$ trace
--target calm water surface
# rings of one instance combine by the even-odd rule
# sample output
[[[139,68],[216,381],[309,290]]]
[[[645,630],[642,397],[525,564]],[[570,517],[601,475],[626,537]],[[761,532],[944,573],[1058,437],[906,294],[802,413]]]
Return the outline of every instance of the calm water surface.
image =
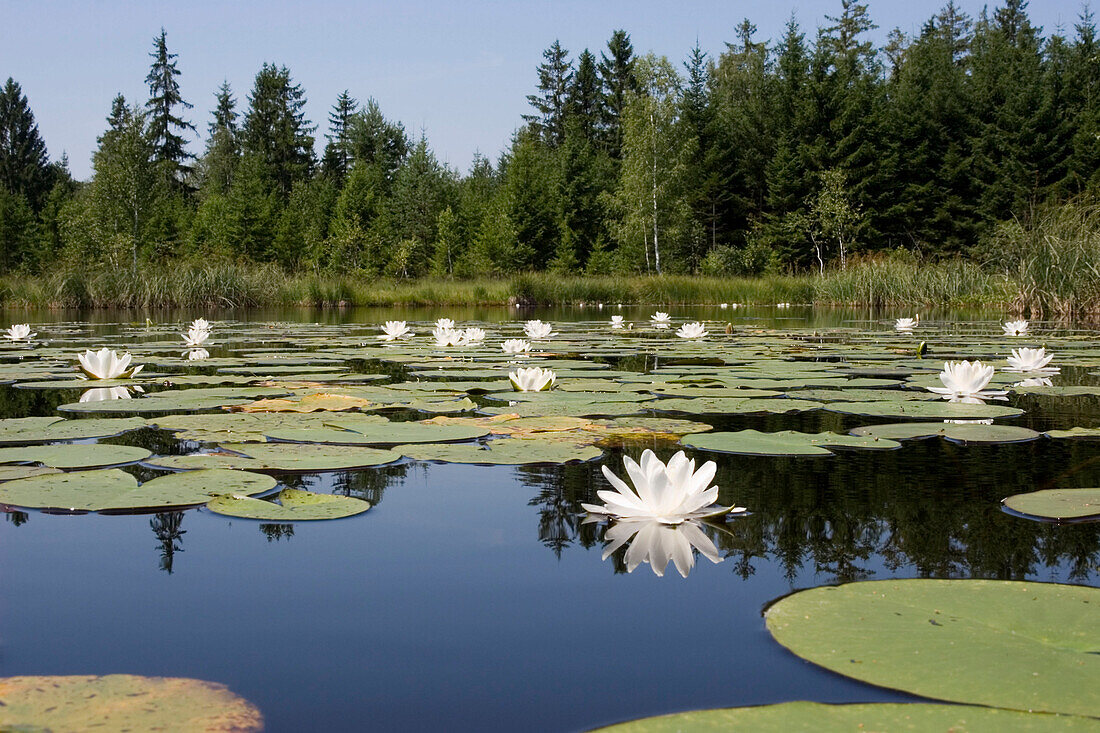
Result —
[[[982,448],[927,439],[891,452],[847,452],[830,459],[772,459],[706,454],[719,462],[720,501],[752,509],[715,536],[725,560],[715,566],[702,557],[686,580],[670,567],[662,579],[644,565],[627,575],[620,555],[603,561],[600,528],[582,524],[579,502],[595,500],[600,464],[515,468],[409,462],[357,472],[286,478],[291,485],[367,498],[377,506],[362,516],[330,522],[272,525],[224,518],[204,511],[131,516],[6,514],[0,532],[0,676],[122,673],[192,677],[224,683],[262,709],[269,730],[577,730],[626,719],[694,708],[749,705],[802,699],[831,702],[902,701],[914,698],[844,679],[800,661],[769,638],[760,612],[770,601],[797,589],[852,580],[900,577],[987,577],[1099,584],[1100,530],[1096,524],[1053,526],[1007,516],[998,509],[1004,495],[1051,486],[1095,486],[1100,479],[1100,445],[1079,441],[1049,441]],[[504,310],[451,308],[444,311],[293,311],[234,314],[237,319],[375,323],[385,318],[511,320],[528,316]],[[723,428],[839,430],[873,421],[812,413],[714,421]],[[870,315],[845,311],[790,314],[764,309],[736,315],[771,326],[842,326]],[[1057,424],[1100,425],[1100,406],[1087,398],[1062,415],[1017,401],[1030,412],[1012,422],[1041,429]],[[7,416],[51,413],[65,396],[0,387]],[[538,312],[554,320],[604,318],[590,310]],[[4,320],[72,320],[72,314],[15,313]],[[141,316],[104,313],[84,317],[104,324]],[[621,452],[602,460],[621,472]],[[140,433],[123,438],[137,444],[152,438]],[[624,309],[635,320],[652,311]]]

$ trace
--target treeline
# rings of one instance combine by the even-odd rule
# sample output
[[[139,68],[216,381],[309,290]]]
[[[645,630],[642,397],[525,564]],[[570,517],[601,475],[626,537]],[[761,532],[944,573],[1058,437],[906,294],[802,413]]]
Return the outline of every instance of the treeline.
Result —
[[[314,153],[318,125],[304,117],[305,91],[285,66],[264,63],[243,103],[225,83],[218,89],[200,154],[189,150],[188,137],[199,134],[179,89],[180,68],[163,31],[154,39],[146,103],[114,98],[87,183],[72,180],[64,159],[50,163],[27,99],[11,78],[0,95],[0,272],[47,270],[59,263],[129,269],[183,259],[276,263],[287,271],[413,277],[429,274],[469,277],[542,270],[603,274],[651,272],[737,274],[843,266],[852,254],[905,248],[923,257],[977,256],[1003,222],[1025,219],[1038,208],[1100,187],[1100,48],[1092,15],[1084,10],[1071,35],[1047,34],[1031,23],[1022,0],[970,18],[950,2],[912,38],[895,29],[881,48],[866,40],[874,26],[866,4],[842,0],[838,14],[810,35],[792,18],[781,37],[765,43],[747,19],[716,58],[695,47],[681,60],[635,53],[628,33],[616,30],[603,50],[572,55],[556,41],[543,53],[530,112],[497,162],[478,155],[464,176],[438,161],[424,136],[414,137],[370,100],[362,104],[346,91],[328,114],[321,159]]]

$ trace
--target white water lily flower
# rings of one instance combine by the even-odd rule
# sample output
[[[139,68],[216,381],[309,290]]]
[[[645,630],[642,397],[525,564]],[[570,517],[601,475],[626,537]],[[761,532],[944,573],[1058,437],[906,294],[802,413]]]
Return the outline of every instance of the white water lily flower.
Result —
[[[1012,349],[1012,354],[1007,360],[1010,367],[1005,371],[1020,372],[1041,372],[1053,374],[1061,370],[1057,367],[1048,367],[1049,362],[1053,359],[1053,354],[1047,354],[1044,346],[1037,349],[1027,348]]]
[[[185,345],[191,347],[199,347],[210,337],[210,331],[197,329],[193,327],[186,333],[181,335],[183,338]]]
[[[945,387],[931,387],[927,389],[953,401],[971,402],[976,399],[1006,399],[1007,391],[984,390],[995,372],[994,366],[984,364],[980,361],[971,362],[965,360],[960,362],[946,362],[939,376]]]
[[[718,487],[709,485],[715,474],[717,466],[714,461],[708,461],[695,471],[695,460],[689,460],[683,451],[678,452],[666,464],[647,448],[642,454],[640,464],[635,462],[628,456],[624,456],[624,465],[634,485],[635,491],[604,465],[603,474],[617,491],[602,490],[596,493],[606,503],[602,505],[581,504],[585,509],[594,514],[602,514],[625,520],[652,520],[665,524],[676,525],[688,520],[730,512],[744,512],[744,508],[730,508],[714,506],[718,493]]]
[[[895,322],[895,329],[899,331],[904,331],[911,330],[919,324],[919,314],[914,318],[898,318]]]
[[[556,381],[556,374],[551,370],[538,367],[521,368],[509,373],[509,378],[515,391],[530,392],[546,391],[552,389]]]
[[[671,318],[668,313],[658,311],[651,315],[650,318],[651,324],[656,328],[669,328]]]
[[[1028,321],[1024,320],[1013,321],[1005,322],[1002,327],[1003,333],[1007,336],[1021,336],[1026,335],[1029,325]]]
[[[501,345],[502,351],[508,354],[512,354],[516,355],[521,354],[525,354],[530,351],[531,345],[528,341],[519,339],[510,339],[504,341]]]
[[[80,369],[88,378],[97,379],[130,378],[136,376],[143,368],[143,364],[127,369],[132,359],[132,355],[127,352],[120,357],[115,351],[105,347],[97,352],[89,350],[77,357],[80,364]]]
[[[474,344],[483,342],[486,337],[486,333],[484,329],[477,327],[468,327],[463,332],[465,342],[469,344]]]
[[[729,304],[727,303],[721,303],[719,307],[722,309],[727,309],[729,306]]]
[[[1048,377],[1030,377],[1011,385],[1014,387],[1052,387],[1054,382]]]
[[[203,318],[194,319],[189,330],[212,331],[212,324]]]
[[[615,315],[611,317],[610,326],[614,329],[619,329],[623,328],[623,316],[619,315]]]
[[[553,332],[552,324],[536,319],[525,322],[524,328],[525,334],[531,339],[545,339],[550,337]]]
[[[34,338],[37,334],[31,332],[29,324],[14,324],[5,331],[5,337],[13,341],[28,341]]]
[[[676,331],[676,335],[682,338],[689,339],[697,339],[705,337],[707,333],[705,326],[701,322],[685,323]]]
[[[117,386],[117,387],[89,389],[82,394],[79,399],[79,403],[102,401],[120,399],[131,399],[131,394],[129,389],[124,386]]]
[[[386,341],[392,341],[401,338],[406,338],[412,336],[413,332],[409,329],[405,321],[386,321],[381,327],[383,333],[376,338]]]
[[[197,349],[193,349],[186,353],[188,360],[204,360],[209,358],[210,354],[206,349],[199,348]]]
[[[439,318],[435,323],[435,328],[442,330],[455,330],[455,321],[449,318]]]
[[[788,308],[792,305],[788,302],[780,302],[782,303],[777,303],[776,307],[779,308]]]
[[[451,328],[444,328],[436,327],[432,332],[437,346],[448,347],[465,345],[465,336],[463,331],[458,331]]]
[[[610,542],[603,552],[604,561],[625,544],[630,542],[624,558],[628,573],[633,572],[641,563],[649,563],[653,572],[659,577],[663,577],[667,564],[672,561],[680,575],[686,578],[695,564],[695,550],[715,564],[721,563],[723,559],[713,541],[704,533],[700,524],[694,520],[675,525],[665,524],[653,519],[618,521],[606,530],[604,538]]]

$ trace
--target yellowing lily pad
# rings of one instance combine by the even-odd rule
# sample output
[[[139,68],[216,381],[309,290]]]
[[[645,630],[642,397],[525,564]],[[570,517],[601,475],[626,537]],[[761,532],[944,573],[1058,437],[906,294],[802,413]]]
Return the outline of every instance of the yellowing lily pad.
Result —
[[[209,501],[206,508],[219,514],[250,519],[285,522],[337,519],[362,513],[371,508],[370,503],[356,498],[330,494],[323,494],[287,488],[281,491],[276,498],[278,503],[241,496],[224,495]]]

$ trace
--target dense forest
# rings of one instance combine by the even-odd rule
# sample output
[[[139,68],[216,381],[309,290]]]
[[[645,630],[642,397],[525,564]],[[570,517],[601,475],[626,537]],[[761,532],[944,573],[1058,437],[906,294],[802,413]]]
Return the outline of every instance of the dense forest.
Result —
[[[163,31],[153,40],[147,102],[113,98],[87,183],[72,180],[64,157],[51,163],[26,96],[10,77],[0,96],[0,272],[41,272],[62,263],[128,269],[166,260],[269,262],[292,271],[402,277],[495,275],[547,269],[564,272],[741,274],[843,267],[849,257],[905,249],[922,258],[981,257],[982,244],[1002,222],[1025,219],[1041,207],[1100,187],[1100,44],[1092,14],[1084,9],[1070,37],[1032,26],[1023,0],[969,18],[950,2],[912,37],[894,29],[881,49],[866,40],[874,25],[866,4],[842,0],[837,15],[810,35],[792,17],[780,39],[762,41],[746,19],[716,58],[695,47],[679,60],[636,52],[626,31],[614,31],[605,49],[573,55],[555,40],[543,54],[524,121],[497,162],[478,155],[465,175],[439,162],[424,135],[417,137],[386,116],[375,101],[341,93],[325,122],[323,155],[316,156],[318,124],[304,117],[305,91],[284,65],[264,63],[243,103],[226,83],[216,90],[204,136],[195,128],[193,106],[180,95],[181,64]]]

